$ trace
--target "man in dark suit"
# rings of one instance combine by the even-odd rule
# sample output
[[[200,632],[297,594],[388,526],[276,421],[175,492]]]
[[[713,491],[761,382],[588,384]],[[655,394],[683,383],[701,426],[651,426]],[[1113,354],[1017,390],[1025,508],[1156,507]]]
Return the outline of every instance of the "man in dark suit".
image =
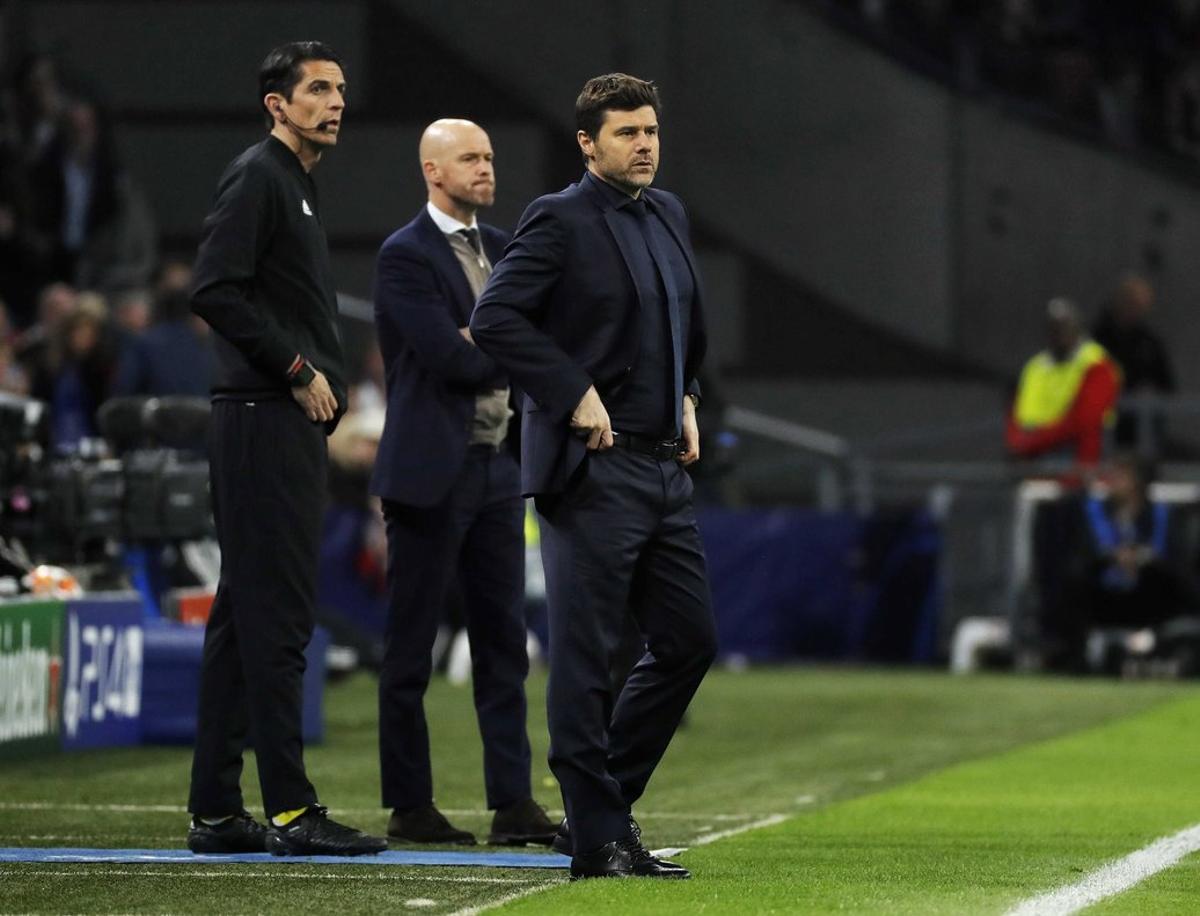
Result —
[[[550,619],[549,761],[562,789],[567,816],[554,847],[573,853],[572,877],[626,876],[689,877],[684,868],[655,858],[642,845],[630,808],[643,792],[716,651],[706,565],[692,506],[692,484],[683,467],[699,458],[695,376],[705,350],[702,296],[682,204],[673,194],[649,189],[658,166],[658,92],[652,84],[620,73],[589,80],[576,102],[577,138],[588,168],[580,183],[532,202],[473,313],[469,329],[481,350],[496,360],[526,394],[522,429],[522,483],[539,510]],[[609,686],[609,667],[625,618],[633,614],[648,648],[615,699]]]
[[[472,652],[474,699],[484,746],[487,805],[495,811],[488,842],[507,845],[550,844],[556,827],[532,798],[524,684],[528,671],[524,611],[524,510],[517,464],[505,438],[510,417],[508,379],[496,363],[474,346],[466,326],[475,301],[507,241],[506,233],[477,221],[476,211],[494,201],[493,152],[487,134],[472,122],[446,119],[432,123],[421,138],[420,157],[430,199],[414,220],[385,240],[378,257],[375,302],[379,342],[386,365],[388,399],[386,421],[370,486],[382,499],[388,539],[389,618],[379,687],[382,802],[393,809],[387,835],[408,842],[474,844],[474,835],[453,827],[434,806],[428,732],[422,701],[432,670],[431,652],[452,576],[459,573]]]

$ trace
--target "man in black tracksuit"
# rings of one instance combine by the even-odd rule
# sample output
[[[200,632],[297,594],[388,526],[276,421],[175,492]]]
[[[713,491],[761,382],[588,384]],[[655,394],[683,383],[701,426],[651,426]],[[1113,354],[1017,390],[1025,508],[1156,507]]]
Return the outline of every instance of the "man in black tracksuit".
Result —
[[[317,564],[327,465],[326,437],[347,406],[335,293],[315,186],[309,174],[325,147],[335,145],[344,104],[344,79],[337,55],[318,42],[297,42],[272,50],[260,70],[260,95],[272,133],[236,158],[221,178],[214,207],[206,219],[195,269],[192,308],[215,329],[218,360],[210,435],[211,487],[222,560],[220,583],[206,634],[189,808],[193,815],[187,843],[194,852],[269,851],[277,855],[356,854],[383,851],[387,842],[329,820],[304,772],[301,723],[304,651],[313,631]],[[245,811],[239,782],[247,733],[253,738],[268,826],[260,825]]]

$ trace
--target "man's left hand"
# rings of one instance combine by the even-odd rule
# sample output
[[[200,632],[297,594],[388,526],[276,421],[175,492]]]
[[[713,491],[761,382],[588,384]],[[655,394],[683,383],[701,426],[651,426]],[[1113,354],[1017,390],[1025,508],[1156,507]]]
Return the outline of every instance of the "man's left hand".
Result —
[[[700,440],[695,412],[695,405],[692,398],[685,396],[683,400],[682,433],[683,447],[677,459],[682,465],[687,466],[692,464],[700,458],[699,444]]]

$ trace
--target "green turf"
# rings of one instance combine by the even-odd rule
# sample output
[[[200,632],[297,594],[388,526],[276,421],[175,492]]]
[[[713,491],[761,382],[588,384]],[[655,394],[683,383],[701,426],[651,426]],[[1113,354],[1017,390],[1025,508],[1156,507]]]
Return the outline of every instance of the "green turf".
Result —
[[[915,861],[945,861],[973,831],[1004,848],[987,825],[992,814],[966,804],[890,810],[887,806],[927,783],[905,784],[947,766],[1134,714],[1188,693],[1179,685],[993,677],[958,679],[931,673],[791,669],[711,674],[638,812],[651,846],[683,845],[771,814],[804,815],[778,828],[726,839],[686,854],[700,877],[685,886],[606,889],[590,884],[540,893],[515,906],[566,912],[606,906],[606,900],[629,912],[629,892],[673,910],[824,911],[843,898],[843,883],[882,868],[873,896],[850,905],[865,910],[919,905],[899,892]],[[391,912],[416,899],[437,901],[421,911],[443,913],[482,904],[559,879],[552,873],[462,869],[415,869],[270,865],[199,869],[194,866],[0,866],[0,910],[7,912],[283,912],[301,895],[307,909]],[[181,846],[189,752],[177,748],[108,751],[0,764],[0,845]],[[335,814],[369,830],[382,831],[387,815],[378,806],[374,681],[362,676],[327,691],[328,741],[307,754],[312,779]],[[438,801],[463,827],[485,833],[478,739],[468,691],[437,682],[428,696]],[[541,677],[530,682],[536,794],[553,809],[559,804],[547,771]],[[1013,893],[1003,877],[1031,890],[1039,886],[1019,861],[1015,872],[993,873],[993,896]],[[70,805],[163,805],[168,811],[87,811]],[[973,877],[945,905],[993,899],[972,891]],[[908,832],[873,829],[875,823],[919,824],[936,813],[940,819]],[[247,802],[254,808],[257,799],[252,758],[247,765]],[[857,823],[856,807],[873,801],[885,806]]]
[[[1193,854],[1174,867],[1147,880],[1142,884],[1123,894],[1098,904],[1088,910],[1089,916],[1141,916],[1148,913],[1157,916],[1194,916],[1200,908],[1198,897],[1200,893],[1200,854]]]
[[[1000,913],[1026,897],[1076,881],[1099,865],[1200,821],[1200,793],[1196,792],[1196,760],[1200,758],[1200,697],[1191,697],[1137,716],[1052,741],[951,768],[888,791],[851,800],[770,828],[734,837],[684,854],[679,858],[697,874],[687,884],[602,882],[558,888],[513,906],[513,913],[629,913],[634,906],[655,913],[729,912],[931,914]],[[1119,914],[1197,913],[1197,862],[1195,858],[1109,906]]]

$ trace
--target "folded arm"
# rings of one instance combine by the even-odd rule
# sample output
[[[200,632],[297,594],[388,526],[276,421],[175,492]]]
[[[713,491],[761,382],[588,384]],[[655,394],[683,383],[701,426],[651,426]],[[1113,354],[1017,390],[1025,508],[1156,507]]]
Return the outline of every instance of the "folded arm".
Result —
[[[481,385],[497,372],[497,363],[475,346],[465,328],[458,327],[443,293],[439,287],[433,267],[423,255],[404,246],[388,245],[380,253],[376,269],[375,314],[379,329],[390,331],[404,341],[424,368],[448,383],[475,386]]]

